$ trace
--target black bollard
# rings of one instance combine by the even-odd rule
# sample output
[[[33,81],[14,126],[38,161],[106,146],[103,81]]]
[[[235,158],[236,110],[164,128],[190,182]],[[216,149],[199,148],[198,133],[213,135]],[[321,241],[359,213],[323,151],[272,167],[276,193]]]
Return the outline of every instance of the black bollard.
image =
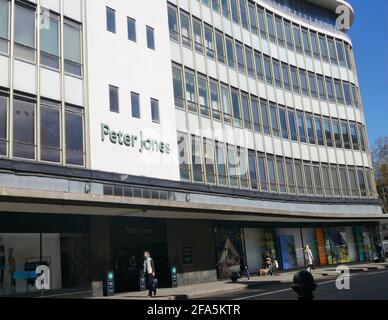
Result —
[[[316,284],[313,276],[310,272],[306,271],[300,271],[294,275],[293,281],[294,283],[292,287],[292,288],[298,295],[298,300],[302,301],[306,301],[313,300],[314,298],[313,291],[317,288],[317,284]]]

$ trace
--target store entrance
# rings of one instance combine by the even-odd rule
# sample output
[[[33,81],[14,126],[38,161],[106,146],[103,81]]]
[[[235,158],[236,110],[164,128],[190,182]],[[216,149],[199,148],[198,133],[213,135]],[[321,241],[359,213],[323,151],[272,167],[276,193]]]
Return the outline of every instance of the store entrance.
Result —
[[[117,293],[123,292],[138,291],[140,288],[140,274],[143,270],[144,251],[149,251],[154,262],[155,270],[159,283],[159,287],[169,287],[169,266],[167,244],[165,240],[164,223],[154,224],[152,220],[134,220],[136,219],[124,220],[120,219],[112,222],[113,258],[113,264],[115,275],[115,284]]]

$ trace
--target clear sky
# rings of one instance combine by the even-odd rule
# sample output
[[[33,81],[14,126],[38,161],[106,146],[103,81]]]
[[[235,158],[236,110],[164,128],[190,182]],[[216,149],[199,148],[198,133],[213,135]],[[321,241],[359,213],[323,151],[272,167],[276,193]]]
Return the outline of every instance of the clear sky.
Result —
[[[353,26],[349,33],[352,39],[358,72],[367,125],[370,144],[372,145],[377,137],[382,136],[388,136],[388,0],[348,0],[352,5],[355,11],[356,18]]]

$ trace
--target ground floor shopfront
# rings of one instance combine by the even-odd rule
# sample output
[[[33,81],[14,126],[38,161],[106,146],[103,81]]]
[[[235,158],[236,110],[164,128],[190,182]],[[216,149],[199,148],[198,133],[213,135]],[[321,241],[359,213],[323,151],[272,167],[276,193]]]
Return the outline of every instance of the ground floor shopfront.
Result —
[[[281,270],[290,270],[305,267],[304,250],[306,244],[311,248],[316,266],[322,266],[344,264],[348,263],[374,261],[380,257],[379,247],[380,241],[378,224],[329,224],[315,223],[302,226],[297,224],[285,224],[281,226],[239,226],[224,224],[217,225],[215,229],[218,273],[219,278],[229,277],[231,273],[240,269],[240,257],[245,255],[250,272],[256,273],[263,265],[263,254],[267,252],[278,261]]]
[[[378,255],[379,232],[377,223],[372,222],[337,224],[318,223],[310,224],[286,223],[234,222],[203,220],[161,219],[152,218],[46,214],[0,213],[0,295],[14,295],[37,294],[34,278],[26,278],[26,273],[35,270],[37,265],[46,264],[50,270],[51,291],[90,291],[93,285],[101,283],[106,272],[114,271],[116,292],[139,290],[140,284],[139,274],[142,269],[143,251],[149,251],[154,259],[157,276],[161,287],[171,287],[171,271],[176,269],[178,277],[178,285],[183,285],[215,281],[230,276],[231,272],[239,270],[239,258],[245,254],[250,271],[256,272],[263,265],[262,254],[267,250],[279,261],[281,269],[286,270],[304,267],[303,248],[307,243],[312,249],[317,265],[325,265],[375,260]]]

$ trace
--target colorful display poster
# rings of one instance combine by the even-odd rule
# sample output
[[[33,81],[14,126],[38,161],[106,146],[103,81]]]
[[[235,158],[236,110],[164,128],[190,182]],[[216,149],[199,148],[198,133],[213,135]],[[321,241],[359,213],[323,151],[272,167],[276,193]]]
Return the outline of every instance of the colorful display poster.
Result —
[[[346,233],[345,228],[329,228],[329,235],[331,243],[331,246],[333,258],[333,262],[334,264],[343,263],[349,263],[351,260],[349,254],[348,246],[346,240]]]
[[[322,266],[328,265],[328,261],[325,243],[325,238],[324,229],[322,228],[316,228],[316,237],[319,255],[319,264]]]
[[[279,237],[279,241],[281,249],[282,261],[283,265],[283,269],[286,270],[292,269],[297,267],[297,257],[296,253],[295,240],[294,236],[290,235],[280,235]]]
[[[240,258],[243,254],[242,235],[240,228],[226,227],[216,227],[215,230],[216,242],[217,258],[217,262],[218,272],[219,278],[225,278],[229,277],[234,272],[239,272],[240,268]]]

